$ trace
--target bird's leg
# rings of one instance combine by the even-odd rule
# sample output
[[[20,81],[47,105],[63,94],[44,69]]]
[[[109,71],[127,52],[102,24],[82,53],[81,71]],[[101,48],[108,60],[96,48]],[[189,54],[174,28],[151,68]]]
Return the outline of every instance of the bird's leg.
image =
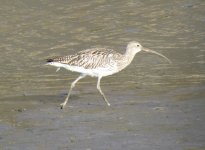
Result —
[[[61,109],[63,109],[68,101],[69,98],[71,94],[72,90],[75,86],[75,85],[78,81],[86,76],[87,75],[81,74],[77,79],[73,81],[68,92],[68,94],[65,100],[61,105],[60,103]]]
[[[100,93],[103,97],[104,101],[106,102],[109,107],[110,105],[110,103],[109,103],[101,89],[100,84],[101,78],[103,77],[98,77],[97,86],[97,88]]]

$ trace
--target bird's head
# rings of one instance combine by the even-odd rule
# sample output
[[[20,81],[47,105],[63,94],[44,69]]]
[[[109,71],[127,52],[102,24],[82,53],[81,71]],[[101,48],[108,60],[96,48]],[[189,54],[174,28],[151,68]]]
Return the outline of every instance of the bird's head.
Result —
[[[126,49],[127,52],[135,55],[137,53],[141,51],[143,51],[155,54],[160,56],[164,58],[170,63],[172,62],[165,56],[157,52],[144,47],[138,42],[132,41],[133,42],[129,42],[127,46],[127,51]]]
[[[127,51],[130,53],[135,54],[141,51],[142,49],[142,47],[140,43],[133,41],[131,42],[129,42],[127,46]]]

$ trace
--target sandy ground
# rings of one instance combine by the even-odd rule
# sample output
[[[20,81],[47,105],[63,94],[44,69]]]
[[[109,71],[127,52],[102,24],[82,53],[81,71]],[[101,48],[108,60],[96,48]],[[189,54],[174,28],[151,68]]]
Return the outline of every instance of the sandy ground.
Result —
[[[158,95],[146,96],[137,96],[138,93],[127,91],[116,91],[110,93],[106,91],[112,105],[109,109],[100,97],[97,92],[89,93],[74,93],[71,98],[69,105],[64,110],[60,110],[59,105],[63,100],[64,96],[26,96],[1,99],[0,116],[0,150],[87,150],[205,150],[205,113],[204,86],[197,89],[191,88],[180,89]]]

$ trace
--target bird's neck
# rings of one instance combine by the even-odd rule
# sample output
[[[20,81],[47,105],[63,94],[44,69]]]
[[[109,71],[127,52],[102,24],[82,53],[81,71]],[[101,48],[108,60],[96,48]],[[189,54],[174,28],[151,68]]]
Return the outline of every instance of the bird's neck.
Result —
[[[120,56],[122,56],[121,59],[118,64],[118,70],[122,70],[128,66],[132,61],[135,55],[136,54],[128,53],[127,51],[122,55]]]
[[[124,57],[128,62],[130,64],[134,58],[136,53],[132,53],[134,52],[132,51],[127,50],[124,55]]]

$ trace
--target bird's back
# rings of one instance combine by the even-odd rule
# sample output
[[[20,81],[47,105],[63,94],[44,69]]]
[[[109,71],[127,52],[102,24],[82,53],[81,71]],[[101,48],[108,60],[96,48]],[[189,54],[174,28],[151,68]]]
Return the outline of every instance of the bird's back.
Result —
[[[60,57],[55,57],[47,60],[48,63],[52,63],[55,62],[71,66],[83,67],[85,69],[90,69],[103,68],[112,67],[116,64],[119,57],[122,57],[122,54],[118,53],[111,49],[99,48],[92,48],[94,49],[89,49],[81,51],[73,55],[69,55]]]

